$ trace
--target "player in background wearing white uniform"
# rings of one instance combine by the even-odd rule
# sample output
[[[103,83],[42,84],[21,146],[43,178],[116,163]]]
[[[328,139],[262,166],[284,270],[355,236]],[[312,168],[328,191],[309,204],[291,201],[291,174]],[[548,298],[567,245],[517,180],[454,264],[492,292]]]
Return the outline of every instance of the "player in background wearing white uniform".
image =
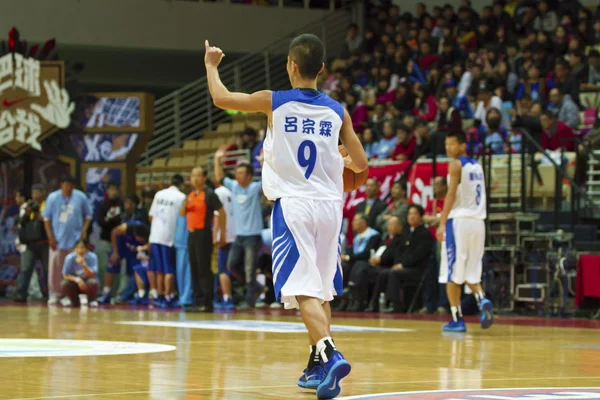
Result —
[[[221,203],[226,214],[226,233],[225,246],[219,247],[217,261],[217,273],[222,292],[223,297],[221,302],[215,302],[214,307],[220,309],[235,309],[232,296],[231,272],[227,267],[227,261],[230,250],[235,239],[234,221],[233,216],[232,192],[223,185],[216,183],[214,192],[218,196]],[[219,228],[218,224],[214,224],[214,236],[217,243],[223,243],[221,236],[223,233]],[[218,211],[215,211],[215,216],[218,216]]]
[[[336,349],[330,333],[331,313],[329,303],[335,293],[341,294],[342,282],[339,246],[339,237],[342,221],[343,171],[344,165],[358,172],[365,170],[368,165],[366,154],[352,127],[352,121],[347,111],[337,102],[317,91],[317,77],[324,67],[324,46],[317,36],[305,34],[297,37],[290,44],[286,69],[293,89],[279,92],[261,91],[252,94],[230,93],[220,80],[217,68],[223,56],[221,49],[209,46],[207,40],[205,59],[209,89],[215,105],[220,108],[245,112],[263,112],[269,118],[269,127],[264,144],[264,163],[262,173],[263,191],[268,198],[275,201],[272,217],[273,247],[273,274],[276,297],[288,308],[299,307],[308,332],[311,349],[308,365],[298,383],[302,387],[316,389],[318,399],[336,398],[340,391],[339,381],[350,373],[350,365]],[[338,138],[350,155],[343,160],[338,150]]]
[[[449,165],[448,182],[448,192],[437,233],[438,240],[445,241],[442,252],[442,261],[440,269],[440,283],[447,283],[447,294],[451,306],[452,320],[442,328],[445,332],[465,332],[466,328],[461,309],[461,289],[465,281],[474,294],[480,307],[480,320],[482,328],[487,329],[493,324],[492,303],[486,298],[481,285],[482,263],[485,243],[486,193],[483,169],[477,161],[467,156],[466,149],[466,137],[464,132],[450,132],[445,140],[445,146],[448,157],[453,158]]]

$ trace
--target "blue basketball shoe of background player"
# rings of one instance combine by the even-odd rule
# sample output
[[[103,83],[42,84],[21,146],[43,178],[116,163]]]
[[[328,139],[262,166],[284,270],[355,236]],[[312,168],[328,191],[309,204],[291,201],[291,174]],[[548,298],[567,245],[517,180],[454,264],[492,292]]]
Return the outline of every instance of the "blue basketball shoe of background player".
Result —
[[[491,301],[485,298],[483,298],[480,303],[480,321],[482,329],[487,329],[491,327],[494,321],[493,310],[493,305]]]
[[[326,374],[322,382],[318,385],[316,394],[318,399],[332,399],[339,395],[341,390],[340,385],[341,380],[349,374],[351,370],[351,365],[343,356],[339,351],[334,350],[327,362],[320,361]]]
[[[325,371],[323,367],[318,365],[310,369],[304,369],[303,374],[298,380],[298,386],[305,389],[311,389],[316,390],[325,378]]]
[[[463,318],[460,318],[455,321],[453,318],[448,324],[447,324],[443,326],[443,331],[446,332],[466,332],[466,326]]]

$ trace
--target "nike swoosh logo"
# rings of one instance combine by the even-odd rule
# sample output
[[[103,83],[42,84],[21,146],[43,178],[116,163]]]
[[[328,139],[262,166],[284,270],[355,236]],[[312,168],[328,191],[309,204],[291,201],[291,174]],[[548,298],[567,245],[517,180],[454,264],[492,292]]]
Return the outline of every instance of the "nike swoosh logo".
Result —
[[[308,381],[312,378],[317,376],[317,374],[312,374],[314,375],[306,376],[305,374],[305,379]]]
[[[19,99],[11,101],[7,99],[4,99],[3,102],[4,107],[10,107],[25,100],[25,98],[20,98],[22,99]]]
[[[330,390],[334,390],[336,388],[337,380],[337,376],[336,378],[335,376],[334,381],[332,385],[329,389]]]

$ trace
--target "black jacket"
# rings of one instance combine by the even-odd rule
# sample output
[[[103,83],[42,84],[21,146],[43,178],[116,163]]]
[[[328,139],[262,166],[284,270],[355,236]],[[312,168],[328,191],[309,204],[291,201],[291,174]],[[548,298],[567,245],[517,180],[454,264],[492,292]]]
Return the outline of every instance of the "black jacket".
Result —
[[[123,210],[122,203],[120,199],[114,200],[105,200],[101,202],[97,210],[96,217],[96,221],[101,228],[100,239],[106,241],[111,241],[111,233],[113,229],[122,223],[122,216]]]
[[[374,229],[378,229],[376,222],[377,216],[385,211],[387,207],[386,203],[379,199],[376,199],[373,204],[367,217],[368,226]],[[365,213],[367,203],[366,199],[365,201],[359,203],[356,208],[356,213]]]
[[[134,213],[129,213],[125,211],[122,216],[123,222],[134,220],[142,223],[147,226],[150,226],[150,224],[148,216],[148,211],[142,208],[137,208],[132,212]]]
[[[411,232],[409,227],[406,227],[402,235],[402,242],[397,249],[394,264],[402,264],[404,268],[409,269],[418,268],[423,270],[427,267],[429,260],[433,253],[433,238],[430,231],[424,225],[420,225]]]
[[[384,268],[389,268],[393,266],[398,248],[402,246],[403,240],[403,235],[397,235],[386,244],[385,241],[380,245],[386,245],[386,249],[381,256],[380,266]]]

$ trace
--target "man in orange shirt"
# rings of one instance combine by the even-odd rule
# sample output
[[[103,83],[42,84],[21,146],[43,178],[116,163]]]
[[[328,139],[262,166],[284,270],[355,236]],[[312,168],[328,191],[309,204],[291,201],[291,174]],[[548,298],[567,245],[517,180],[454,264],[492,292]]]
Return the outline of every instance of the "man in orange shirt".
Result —
[[[199,311],[206,312],[213,312],[213,303],[214,280],[212,274],[211,263],[214,239],[212,229],[212,221],[215,210],[219,213],[218,222],[221,233],[226,231],[226,215],[219,199],[212,189],[206,187],[206,173],[201,167],[197,167],[192,170],[190,180],[193,190],[189,193],[180,210],[181,217],[187,215],[187,226],[189,233],[188,246],[195,306],[199,306]],[[225,235],[221,235],[221,241],[225,242]],[[220,243],[221,247],[227,243]]]

